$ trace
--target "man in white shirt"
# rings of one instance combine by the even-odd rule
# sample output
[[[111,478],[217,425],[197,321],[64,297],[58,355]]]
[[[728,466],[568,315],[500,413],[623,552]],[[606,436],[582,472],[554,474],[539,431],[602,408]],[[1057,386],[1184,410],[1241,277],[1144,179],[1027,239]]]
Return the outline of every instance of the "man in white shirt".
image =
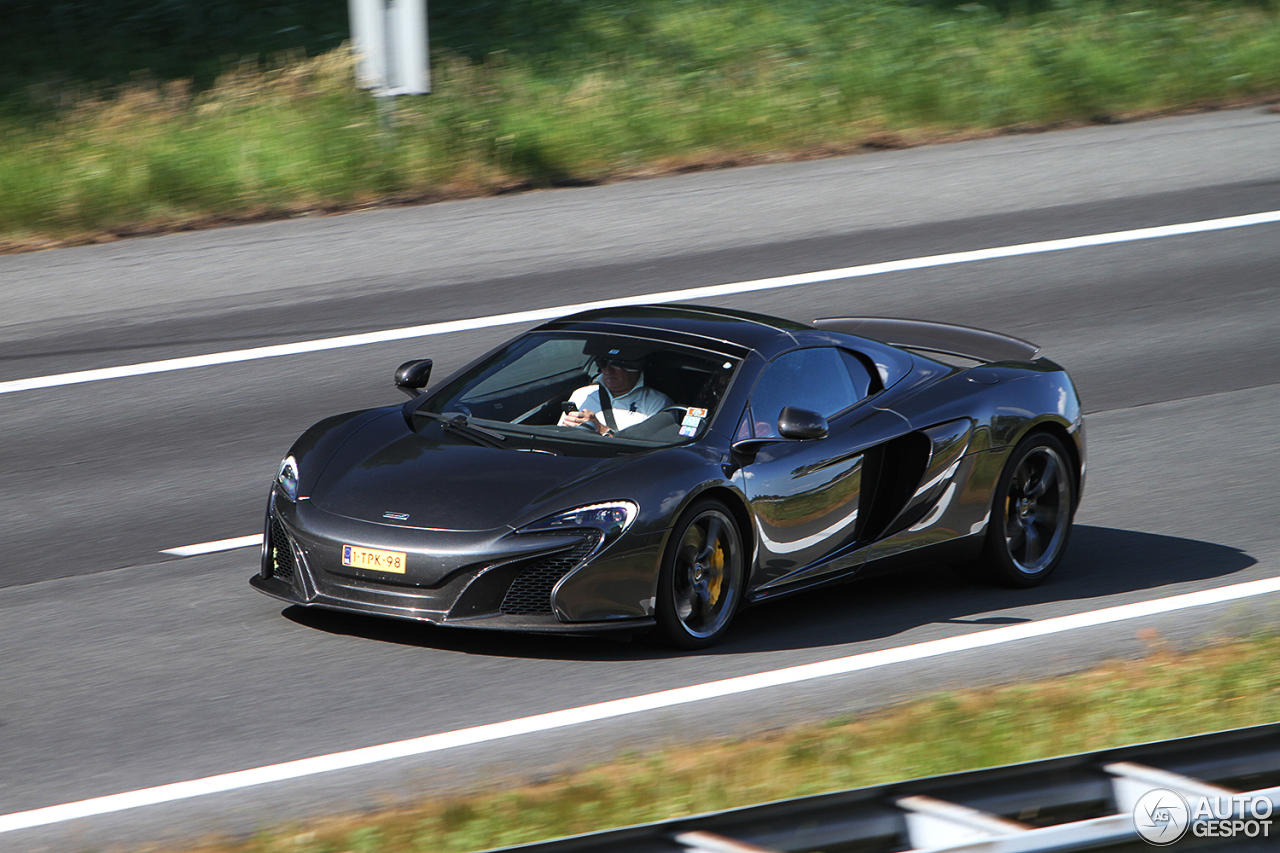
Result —
[[[645,386],[641,362],[620,360],[598,357],[597,361],[600,371],[598,383],[578,388],[568,399],[578,410],[563,413],[559,421],[560,426],[579,426],[595,429],[600,435],[608,435],[639,423],[673,405],[671,398],[659,391]],[[609,405],[607,414],[601,395],[602,385]]]

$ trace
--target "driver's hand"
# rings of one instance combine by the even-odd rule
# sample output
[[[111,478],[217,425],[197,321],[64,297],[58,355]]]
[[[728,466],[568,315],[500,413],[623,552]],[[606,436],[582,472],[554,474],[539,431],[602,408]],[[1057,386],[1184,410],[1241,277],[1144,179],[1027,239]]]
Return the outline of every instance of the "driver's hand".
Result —
[[[580,410],[563,413],[558,422],[559,426],[577,427],[581,426],[588,427],[599,432],[600,428],[599,422],[595,420],[596,413],[588,408]]]

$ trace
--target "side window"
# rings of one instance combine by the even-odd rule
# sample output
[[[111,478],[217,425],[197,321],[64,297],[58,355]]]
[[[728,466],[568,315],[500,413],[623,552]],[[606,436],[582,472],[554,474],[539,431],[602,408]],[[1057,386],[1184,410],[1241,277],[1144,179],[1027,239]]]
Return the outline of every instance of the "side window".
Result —
[[[752,395],[750,406],[754,422],[754,438],[777,437],[777,423],[782,408],[789,406],[812,410],[828,418],[851,406],[867,394],[867,378],[861,388],[855,386],[854,378],[842,352],[829,346],[795,351],[782,355],[769,364],[762,373]],[[848,356],[854,363],[858,363],[856,357]]]

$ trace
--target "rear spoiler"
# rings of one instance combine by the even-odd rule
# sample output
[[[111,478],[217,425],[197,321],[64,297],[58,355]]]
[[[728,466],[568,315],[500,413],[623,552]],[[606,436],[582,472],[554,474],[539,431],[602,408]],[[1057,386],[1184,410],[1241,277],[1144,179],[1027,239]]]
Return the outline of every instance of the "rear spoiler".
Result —
[[[985,362],[1010,361],[1030,361],[1040,352],[1040,346],[1021,339],[994,332],[956,325],[925,321],[890,318],[827,318],[814,321],[813,325],[820,329],[875,339],[895,346],[969,358]]]

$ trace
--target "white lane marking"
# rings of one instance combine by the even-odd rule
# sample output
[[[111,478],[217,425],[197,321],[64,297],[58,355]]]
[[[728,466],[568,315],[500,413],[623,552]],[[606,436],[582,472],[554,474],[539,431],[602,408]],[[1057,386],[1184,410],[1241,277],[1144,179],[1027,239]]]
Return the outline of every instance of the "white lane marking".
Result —
[[[261,545],[263,538],[263,534],[254,534],[256,535],[245,536],[185,546],[163,550],[162,553],[185,557],[241,548]]]
[[[702,299],[844,279],[1049,252],[1184,235],[1280,222],[1280,210],[1248,215],[945,254],[741,282],[645,294],[380,331],[119,366],[0,382],[0,394],[211,366],[445,334],[511,324],[539,322],[590,309]]]
[[[1056,634],[1079,629],[1280,592],[1280,576],[988,630],[722,680],[384,744],[30,810],[0,815],[0,833],[234,790],[509,738],[780,686]]]

